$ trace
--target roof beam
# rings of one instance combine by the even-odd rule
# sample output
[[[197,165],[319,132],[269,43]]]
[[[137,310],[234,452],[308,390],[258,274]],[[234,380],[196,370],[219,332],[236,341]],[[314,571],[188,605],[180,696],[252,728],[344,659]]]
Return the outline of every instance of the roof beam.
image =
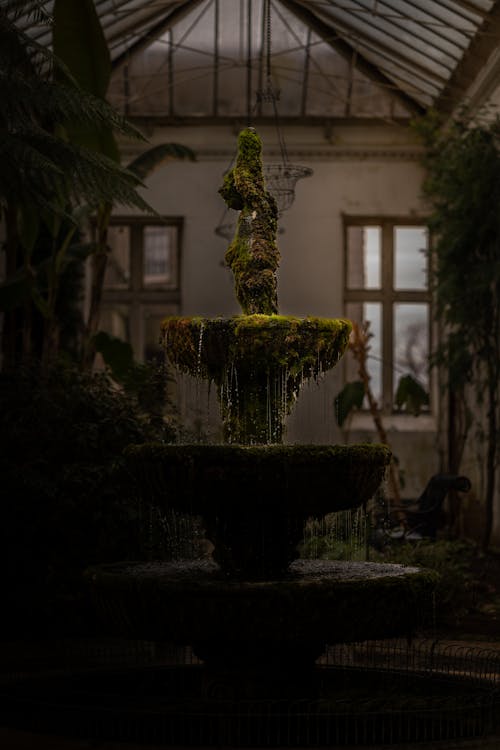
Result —
[[[313,13],[302,5],[301,1],[293,0],[280,0],[281,4],[309,27],[340,55],[350,63],[355,58],[355,67],[364,75],[376,84],[391,90],[391,96],[396,99],[412,114],[416,116],[424,113],[425,109],[414,99],[401,90],[395,88],[395,83],[381,72],[377,67],[373,65],[347,42],[338,36],[332,38],[336,31],[334,27],[327,24],[321,20]]]
[[[469,12],[484,18],[488,16],[488,11],[479,8],[473,3],[469,2],[466,0],[454,0],[456,5],[460,6],[460,7]]]
[[[496,0],[474,37],[467,50],[458,64],[435,104],[436,109],[446,115],[451,115],[461,104],[466,103],[466,95],[480,75],[485,70],[489,58],[498,48],[498,40],[500,36],[500,0]]]
[[[204,0],[184,0],[178,3],[174,9],[164,16],[153,26],[149,29],[134,43],[114,60],[112,66],[114,72],[123,65],[129,62],[132,57],[145,49],[154,41],[167,31],[173,25],[178,22],[188,13]]]

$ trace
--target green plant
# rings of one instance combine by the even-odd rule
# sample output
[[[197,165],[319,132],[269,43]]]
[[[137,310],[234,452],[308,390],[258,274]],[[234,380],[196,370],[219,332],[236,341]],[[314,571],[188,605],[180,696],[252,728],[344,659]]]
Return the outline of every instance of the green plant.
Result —
[[[90,128],[96,124],[140,139],[142,135],[103,100],[82,89],[68,70],[53,54],[28,37],[16,24],[16,8],[27,4],[9,0],[0,11],[0,95],[2,99],[0,153],[2,172],[0,176],[0,213],[5,225],[5,264],[6,278],[0,289],[0,308],[4,313],[3,340],[4,367],[15,364],[20,352],[25,361],[31,357],[33,308],[37,311],[44,323],[42,357],[47,362],[52,350],[57,347],[56,309],[61,278],[73,258],[70,248],[78,226],[78,217],[74,215],[74,208],[85,202],[94,207],[100,203],[118,200],[141,210],[151,210],[137,191],[138,179],[116,162],[84,146],[69,142],[60,128],[68,122],[77,121]],[[50,239],[49,248],[40,265],[35,266],[34,255],[41,228]],[[23,330],[20,344],[18,329]]]
[[[2,477],[2,534],[1,545],[4,562],[2,570],[3,626],[29,629],[36,612],[36,626],[43,630],[44,625],[58,628],[57,616],[62,604],[69,614],[81,599],[81,573],[90,562],[136,557],[143,554],[144,538],[140,504],[131,486],[122,454],[127,444],[152,439],[165,439],[165,433],[143,413],[134,399],[119,390],[105,374],[83,374],[73,367],[58,365],[50,368],[46,378],[40,376],[38,368],[25,368],[0,374],[0,470]]]
[[[436,624],[449,623],[453,626],[466,614],[474,609],[477,603],[477,581],[474,568],[478,550],[474,544],[461,540],[422,540],[417,542],[405,543],[395,542],[388,545],[382,552],[370,549],[370,559],[377,562],[388,562],[421,567],[437,572],[439,576],[435,592],[435,608]]]
[[[167,396],[168,383],[172,380],[172,374],[164,363],[153,361],[142,363],[135,360],[131,344],[100,330],[94,338],[94,346],[96,351],[100,353],[112,379],[123,388],[125,392],[134,398],[138,407],[153,421],[160,425],[166,434],[165,438],[169,441],[174,439],[176,427],[171,411],[171,405]],[[167,415],[168,421],[164,420]]]
[[[82,89],[105,101],[112,71],[110,53],[94,2],[90,0],[55,0],[54,6],[53,43],[55,55],[63,61]],[[95,242],[91,249],[91,277],[89,310],[85,326],[82,361],[87,370],[92,367],[95,355],[94,341],[99,325],[101,301],[108,256],[107,233],[113,206],[117,201],[113,198],[98,201],[95,212]],[[69,140],[76,145],[85,146],[110,161],[119,164],[120,156],[112,126],[98,121],[84,125],[73,120],[65,122],[65,133]],[[195,159],[194,152],[188,147],[175,143],[157,145],[133,161],[127,168],[128,173],[135,177],[137,184],[153,170],[168,159]]]
[[[497,117],[485,125],[466,122],[458,118],[445,126],[432,111],[428,116],[415,122],[415,128],[425,146],[424,165],[427,169],[422,191],[433,209],[428,222],[432,238],[431,285],[435,299],[435,310],[443,335],[433,353],[432,364],[441,368],[450,398],[449,449],[452,472],[457,473],[474,412],[478,426],[477,436],[485,448],[485,515],[482,549],[487,550],[492,530],[494,497],[496,493],[496,471],[499,449],[500,363],[500,153],[499,147],[500,121]]]
[[[46,369],[61,351],[61,329],[66,325],[60,302],[67,295],[64,287],[76,267],[90,257],[93,277],[89,318],[80,324],[78,336],[85,351],[84,362],[89,368],[93,361],[93,339],[98,327],[101,295],[108,252],[106,233],[112,207],[116,202],[149,213],[155,212],[137,191],[145,175],[168,158],[195,158],[192,150],[178,144],[160,144],[142,154],[126,168],[121,165],[114,133],[144,141],[143,135],[105,101],[111,68],[108,49],[92,0],[55,2],[52,19],[48,19],[42,4],[8,0],[0,12],[0,92],[3,104],[0,116],[2,172],[0,176],[0,211],[5,222],[6,280],[0,287],[0,309],[4,314],[3,341],[4,367],[38,356]],[[32,7],[34,21],[41,12],[45,21],[53,19],[53,44],[56,55],[32,40],[16,26],[17,11]],[[79,245],[79,234],[92,214],[96,217],[96,241]]]
[[[342,511],[329,514],[322,519],[309,518],[304,527],[304,539],[300,546],[300,557],[308,559],[357,560],[362,561],[366,559],[366,549],[369,517],[363,508],[359,508],[352,510]]]
[[[383,414],[371,387],[371,378],[367,362],[369,357],[371,332],[369,320],[362,326],[353,320],[351,335],[347,351],[352,355],[357,364],[359,380],[347,382],[337,395],[334,402],[336,421],[341,428],[355,410],[360,410],[366,400],[380,442],[390,447],[386,429],[384,425]],[[417,417],[420,413],[423,405],[428,404],[428,395],[410,374],[400,377],[396,393],[396,403],[400,409]],[[388,481],[391,493],[396,505],[400,505],[402,477],[398,467],[398,459],[394,454],[389,468]]]
[[[379,437],[386,436],[382,421],[382,413],[372,391],[371,384],[371,378],[367,364],[370,354],[370,340],[372,336],[369,320],[362,326],[355,322],[351,323],[353,328],[348,350],[357,361],[359,380],[347,382],[335,398],[335,414],[338,425],[342,427],[352,412],[361,408],[366,398]],[[395,405],[399,412],[405,413],[415,416],[419,416],[423,407],[429,404],[429,396],[425,390],[411,374],[403,374],[398,381],[395,396]]]

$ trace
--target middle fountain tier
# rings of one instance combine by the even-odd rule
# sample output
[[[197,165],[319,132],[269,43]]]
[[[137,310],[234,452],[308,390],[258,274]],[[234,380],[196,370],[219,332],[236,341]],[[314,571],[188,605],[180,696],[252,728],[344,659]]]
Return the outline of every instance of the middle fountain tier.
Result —
[[[272,315],[255,314],[228,319],[168,318],[162,327],[168,357],[181,371],[213,382],[217,389],[225,440],[223,444],[146,444],[128,447],[127,454],[129,465],[141,488],[151,502],[183,513],[201,517],[206,535],[214,545],[213,557],[227,577],[245,579],[265,578],[285,575],[291,562],[298,556],[297,547],[302,538],[305,521],[310,517],[321,518],[329,513],[360,507],[371,498],[381,483],[391,455],[387,447],[379,444],[343,445],[282,444],[285,419],[294,404],[302,384],[309,379],[319,377],[338,362],[348,343],[350,323],[343,319],[299,318]]]

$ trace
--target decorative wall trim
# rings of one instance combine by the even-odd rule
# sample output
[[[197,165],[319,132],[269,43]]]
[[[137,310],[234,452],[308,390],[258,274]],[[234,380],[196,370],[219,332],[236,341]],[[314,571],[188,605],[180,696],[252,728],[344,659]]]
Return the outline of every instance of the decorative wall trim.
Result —
[[[304,147],[296,149],[287,145],[288,158],[291,163],[299,161],[335,161],[344,160],[365,161],[369,160],[400,161],[416,162],[421,160],[424,150],[399,148],[377,147],[365,148],[334,148],[325,149],[310,147]],[[210,160],[229,159],[234,154],[233,150],[210,148],[200,149],[196,149],[198,160]],[[281,162],[282,158],[280,150],[265,149],[264,161],[274,160]]]

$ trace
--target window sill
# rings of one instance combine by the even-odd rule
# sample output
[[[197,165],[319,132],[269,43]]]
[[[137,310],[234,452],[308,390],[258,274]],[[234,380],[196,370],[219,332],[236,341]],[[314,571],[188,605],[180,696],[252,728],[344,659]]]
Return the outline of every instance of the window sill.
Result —
[[[399,414],[390,414],[388,415],[382,415],[383,424],[386,431],[415,432],[437,432],[437,421],[435,415],[429,414],[424,414],[417,417]],[[373,418],[369,412],[360,412],[353,415],[348,427],[349,431],[374,431],[376,430]]]

